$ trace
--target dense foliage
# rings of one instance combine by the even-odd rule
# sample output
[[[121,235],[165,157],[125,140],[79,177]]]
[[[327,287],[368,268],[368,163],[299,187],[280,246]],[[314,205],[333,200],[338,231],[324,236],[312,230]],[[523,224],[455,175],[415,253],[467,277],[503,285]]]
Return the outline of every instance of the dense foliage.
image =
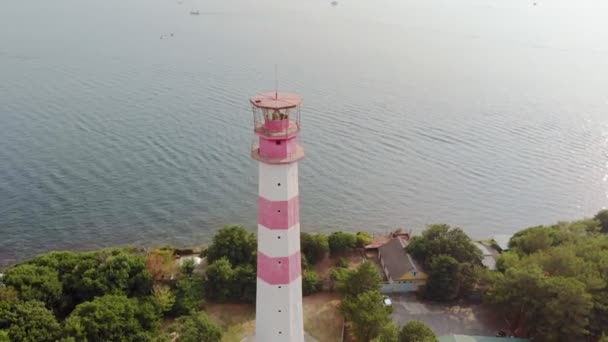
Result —
[[[65,324],[66,334],[80,341],[146,341],[152,338],[159,324],[159,317],[155,307],[151,303],[133,298],[128,298],[122,295],[106,295],[78,305],[66,320]]]
[[[336,288],[345,296],[356,296],[364,292],[371,291],[379,291],[381,286],[382,277],[376,267],[372,262],[364,262],[355,269],[354,270],[343,268],[334,269],[334,276],[336,283]]]
[[[208,342],[220,342],[222,338],[222,332],[209,318],[204,312],[199,312],[178,318],[175,323],[168,330],[177,334],[178,338],[175,342],[199,342],[203,341]]]
[[[328,240],[329,250],[332,255],[338,255],[345,252],[349,250],[357,247],[357,237],[354,233],[346,232],[342,232],[334,232],[328,236]]]
[[[391,311],[390,307],[384,306],[383,297],[380,293],[380,283],[382,279],[376,267],[372,262],[364,262],[353,270],[342,268],[334,269],[334,277],[336,281],[336,287],[344,296],[340,308],[343,315],[351,324],[354,334],[358,341],[370,341],[376,338],[385,330],[385,326],[389,323],[390,319],[389,315]]]
[[[608,236],[601,233],[601,221],[584,220],[570,223],[561,223],[551,226],[539,226],[526,229],[514,235],[510,242],[511,251],[503,254],[497,263],[500,271],[488,275],[486,280],[485,300],[495,306],[509,324],[512,334],[520,336],[534,336],[535,340],[549,342],[595,340],[608,332]]]
[[[203,278],[190,274],[185,274],[176,282],[174,291],[175,299],[171,312],[173,316],[180,316],[198,310],[204,303],[204,290],[205,284]]]
[[[481,251],[474,245],[472,240],[459,228],[452,228],[447,225],[430,225],[422,234],[411,239],[407,249],[416,259],[423,263],[425,269],[429,276],[427,283],[422,290],[422,295],[427,298],[438,301],[451,301],[469,294],[475,285],[480,275],[481,269]]]
[[[212,244],[209,247],[207,253],[207,257],[210,264],[222,258],[226,258],[232,265],[249,264],[255,264],[255,255],[257,247],[257,243],[256,236],[241,226],[228,226],[223,228],[214,236]]]
[[[52,342],[57,340],[61,335],[61,326],[51,311],[46,308],[43,302],[35,301],[21,302],[14,305],[10,313],[6,318],[9,322],[9,326],[7,334],[11,341]]]
[[[594,219],[600,222],[600,228],[602,233],[608,233],[608,210],[601,210],[595,215]]]
[[[428,226],[421,236],[416,236],[411,239],[406,250],[411,254],[426,267],[430,267],[432,258],[439,255],[447,255],[453,258],[460,263],[480,264],[482,255],[480,251],[475,246],[470,238],[459,228],[452,228],[448,225],[442,224]]]
[[[310,295],[321,291],[322,283],[317,273],[311,270],[307,270],[303,272],[302,279],[302,291],[304,296]]]
[[[256,275],[255,270],[251,264],[242,264],[234,267],[227,258],[222,258],[209,265],[206,274],[206,291],[209,298],[217,302],[252,302],[255,300],[256,280]]]
[[[438,340],[436,336],[430,328],[423,323],[419,321],[410,321],[402,327],[399,333],[399,342],[437,342]]]
[[[301,233],[300,241],[301,245],[301,250],[304,257],[307,262],[314,265],[318,262],[323,259],[329,250],[328,238],[325,234],[319,233],[314,234],[312,233]]]
[[[371,290],[353,296],[349,296],[344,298],[341,304],[340,309],[346,320],[350,322],[355,336],[357,340],[363,342],[370,341],[378,336],[382,330],[384,326],[390,322],[390,308],[384,305],[382,296],[379,291]]]

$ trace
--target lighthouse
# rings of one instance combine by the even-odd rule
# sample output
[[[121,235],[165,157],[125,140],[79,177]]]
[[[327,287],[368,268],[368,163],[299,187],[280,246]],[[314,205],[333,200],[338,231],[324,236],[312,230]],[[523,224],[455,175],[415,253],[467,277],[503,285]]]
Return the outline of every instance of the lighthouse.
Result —
[[[304,151],[297,138],[300,131],[300,106],[303,100],[297,94],[274,92],[256,95],[250,99],[253,111],[255,139],[251,151],[251,157],[259,163],[258,229],[256,317],[255,342],[304,342],[302,295],[302,278],[300,244],[299,197],[298,176],[298,161],[304,157]]]

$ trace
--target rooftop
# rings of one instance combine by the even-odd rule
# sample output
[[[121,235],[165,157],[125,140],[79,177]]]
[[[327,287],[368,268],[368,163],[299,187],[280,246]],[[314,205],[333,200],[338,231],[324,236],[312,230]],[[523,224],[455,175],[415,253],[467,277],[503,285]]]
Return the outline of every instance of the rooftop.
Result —
[[[473,242],[476,247],[481,251],[483,256],[482,260],[482,264],[486,267],[491,270],[495,270],[496,268],[496,261],[492,252],[484,245],[479,242]]]
[[[303,100],[301,96],[292,93],[270,92],[268,93],[264,93],[253,96],[250,101],[253,105],[259,108],[276,109],[285,109],[292,108],[296,107],[301,104]]]
[[[381,257],[392,279],[398,279],[408,272],[411,271],[418,272],[419,268],[409,254],[406,253],[403,242],[400,238],[394,238],[378,248]]]
[[[501,251],[505,251],[509,250],[509,242],[511,238],[514,235],[506,234],[497,234],[499,235],[495,235],[491,238],[496,242]]]

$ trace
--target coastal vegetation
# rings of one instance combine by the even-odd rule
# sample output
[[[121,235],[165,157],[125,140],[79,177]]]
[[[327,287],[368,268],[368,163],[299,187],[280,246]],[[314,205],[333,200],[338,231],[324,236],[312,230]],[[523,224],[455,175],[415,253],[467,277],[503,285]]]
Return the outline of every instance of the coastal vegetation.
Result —
[[[483,283],[485,301],[501,313],[508,323],[511,334],[518,336],[534,336],[537,341],[596,341],[603,335],[608,334],[608,236],[601,220],[606,211],[598,213],[595,220],[583,220],[572,222],[563,222],[549,226],[537,226],[520,231],[512,237],[509,245],[510,251],[502,254],[497,263],[498,272],[487,273]]]
[[[414,236],[410,241],[406,250],[413,255],[416,260],[420,261],[429,275],[426,285],[420,289],[420,295],[424,298],[442,302],[451,301],[465,297],[471,292],[474,287],[480,272],[483,272],[481,261],[482,257],[481,252],[473,243],[471,239],[459,228],[453,228],[444,224],[431,225],[419,236]]]
[[[207,257],[207,261],[196,265],[191,258],[177,261],[177,251],[170,247],[145,250],[134,248],[114,248],[80,253],[61,251],[47,253],[8,268],[0,280],[0,341],[201,341],[220,341],[230,329],[216,319],[222,305],[250,305],[255,301],[256,278],[256,236],[241,226],[228,226],[217,232],[208,248],[199,254]],[[484,268],[481,263],[481,253],[462,230],[445,225],[431,225],[422,234],[411,239],[406,249],[423,267],[430,277],[419,293],[425,299],[444,302],[466,300],[476,294],[508,323],[509,335],[533,338],[540,342],[583,341],[605,341],[608,327],[608,211],[601,211],[592,219],[527,228],[515,234],[509,244],[509,251],[503,252],[497,260],[495,272]],[[370,234],[336,232],[329,235],[305,233],[301,235],[303,292],[305,296],[324,291],[336,291],[341,299],[335,305],[347,323],[347,334],[358,341],[392,342],[409,341],[434,342],[437,338],[423,323],[414,321],[398,328],[390,320],[391,307],[386,305],[380,292],[382,277],[374,263],[362,260],[360,249],[371,242]],[[213,307],[214,314],[207,313],[209,307]]]

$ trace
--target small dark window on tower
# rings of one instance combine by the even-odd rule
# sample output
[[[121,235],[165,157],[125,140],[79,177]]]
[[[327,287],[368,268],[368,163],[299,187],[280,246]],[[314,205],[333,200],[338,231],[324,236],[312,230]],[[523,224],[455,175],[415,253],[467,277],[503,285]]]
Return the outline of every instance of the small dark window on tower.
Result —
[[[280,332],[279,330],[279,334],[282,334],[281,330]]]
[[[278,213],[282,212],[280,211],[282,210],[278,210]]]
[[[279,289],[283,288],[281,287],[283,286],[278,286]]]
[[[281,141],[280,140],[276,140],[276,145],[281,145]]]
[[[282,264],[282,261],[278,261],[278,264]]]
[[[278,310],[279,313],[283,312],[281,311],[283,310]]]
[[[281,183],[277,183],[278,186],[281,186]]]
[[[281,237],[279,236],[276,238],[281,239]]]

